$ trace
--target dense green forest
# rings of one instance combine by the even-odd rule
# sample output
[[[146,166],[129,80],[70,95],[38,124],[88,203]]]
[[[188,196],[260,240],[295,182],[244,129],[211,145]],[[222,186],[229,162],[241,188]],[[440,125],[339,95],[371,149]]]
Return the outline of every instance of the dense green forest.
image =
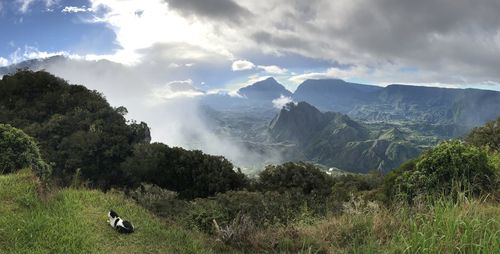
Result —
[[[331,176],[314,165],[302,162],[268,166],[259,173],[257,178],[248,178],[224,158],[150,142],[149,129],[145,123],[127,122],[124,117],[125,107],[112,108],[100,93],[70,84],[45,72],[20,71],[15,74],[6,76],[0,82],[0,172],[7,174],[26,168],[32,168],[48,186],[57,186],[81,189],[98,187],[107,190],[113,188],[160,218],[171,227],[179,227],[199,234],[213,242],[209,247],[213,252],[364,253],[412,253],[421,252],[444,253],[498,253],[500,249],[500,209],[500,153],[499,149],[500,117],[484,126],[473,129],[464,140],[445,141],[423,152],[418,158],[406,162],[386,175],[377,172]]]

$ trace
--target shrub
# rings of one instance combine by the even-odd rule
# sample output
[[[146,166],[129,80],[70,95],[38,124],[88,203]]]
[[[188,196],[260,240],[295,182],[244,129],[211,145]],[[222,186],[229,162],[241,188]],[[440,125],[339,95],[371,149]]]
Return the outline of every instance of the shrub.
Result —
[[[381,185],[384,178],[380,173],[374,171],[368,174],[358,175],[350,174],[339,176],[334,178],[334,184],[332,188],[332,196],[334,200],[341,202],[345,202],[349,200],[353,194],[362,194],[367,195],[372,192],[378,189]]]
[[[394,173],[385,183],[393,183],[391,192],[405,195],[410,202],[416,196],[422,194],[442,194],[447,195],[465,191],[471,194],[477,194],[491,191],[494,187],[496,179],[494,168],[489,162],[488,155],[486,151],[477,147],[465,144],[459,141],[448,141],[440,144],[424,153],[415,163],[411,162],[402,166],[402,168]]]
[[[500,151],[500,116],[494,120],[487,123],[483,126],[474,128],[468,135],[466,138],[466,141],[471,144],[478,146],[486,146],[495,151]]]
[[[245,175],[239,171],[235,171],[233,165],[226,158],[219,156],[214,156],[205,154],[200,151],[190,151],[176,147],[172,148],[166,145],[159,143],[151,144],[139,144],[134,147],[133,154],[120,166],[134,185],[143,182],[152,183],[160,187],[178,192],[180,198],[189,199],[211,196],[220,193],[245,187],[247,183]]]
[[[320,211],[311,208],[307,205],[308,199],[304,196],[300,197],[292,195],[289,193],[281,193],[273,191],[263,192],[234,191],[219,194],[213,197],[196,199],[191,201],[184,214],[180,212],[179,216],[184,216],[183,220],[190,226],[207,233],[214,233],[214,229],[213,220],[216,220],[221,229],[231,225],[233,221],[243,214],[251,220],[257,228],[265,228],[278,225],[287,225],[300,222],[309,221],[315,216],[317,217]]]
[[[284,164],[276,166],[272,165],[266,167],[259,175],[259,181],[261,189],[266,190],[282,192],[300,192],[305,195],[318,196],[326,196],[330,195],[333,184],[333,178],[329,176],[318,168],[311,164],[299,162],[299,163],[288,162]]]
[[[0,124],[0,173],[3,174],[14,172],[20,169],[28,167],[33,169],[39,177],[46,177],[50,172],[49,166],[42,160],[39,149],[34,139],[23,132],[23,131],[6,124]]]

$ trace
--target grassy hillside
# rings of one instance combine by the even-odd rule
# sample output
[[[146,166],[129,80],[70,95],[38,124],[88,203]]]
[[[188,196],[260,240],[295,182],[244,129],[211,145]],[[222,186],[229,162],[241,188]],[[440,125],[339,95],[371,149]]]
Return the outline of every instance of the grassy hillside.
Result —
[[[96,190],[62,189],[54,192],[42,200],[37,193],[38,184],[37,180],[29,170],[23,170],[15,174],[0,175],[0,253],[212,253],[199,234],[181,229],[175,226],[163,224],[160,220],[118,193],[104,193]],[[111,208],[115,210],[134,223],[137,228],[136,233],[128,235],[117,234],[106,222],[107,212]]]
[[[0,176],[0,253],[217,253],[221,251],[259,253],[458,253],[500,253],[500,208],[499,204],[463,198],[461,202],[439,201],[432,205],[423,205],[410,209],[404,205],[396,208],[389,208],[356,200],[344,204],[345,210],[343,214],[328,216],[322,219],[300,220],[288,226],[278,226],[249,232],[241,239],[233,239],[223,246],[211,236],[165,223],[119,193],[104,193],[94,190],[68,188],[54,191],[43,199],[37,194],[38,181],[29,170],[23,170],[18,173]],[[106,222],[106,213],[111,207],[135,223],[138,232],[130,235],[117,234]]]

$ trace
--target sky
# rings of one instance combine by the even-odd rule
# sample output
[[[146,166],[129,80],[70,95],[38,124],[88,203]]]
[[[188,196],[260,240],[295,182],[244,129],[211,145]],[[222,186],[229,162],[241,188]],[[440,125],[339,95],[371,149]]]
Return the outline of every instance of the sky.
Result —
[[[164,73],[159,83],[188,82],[198,89],[207,90],[227,89],[232,90],[270,76],[275,77],[292,91],[304,80],[310,78],[339,78],[355,82],[379,85],[398,83],[418,85],[450,87],[471,87],[500,90],[500,1],[496,0],[313,0],[309,1],[293,0],[129,0],[0,0],[0,67],[25,60],[61,54],[73,59],[94,61],[104,59],[129,67],[152,70]]]
[[[200,109],[200,97],[218,92],[238,97],[237,89],[272,76],[292,92],[306,79],[338,78],[353,82],[377,85],[402,84],[459,88],[480,88],[500,91],[500,0],[264,0],[9,0],[0,0],[0,67],[30,59],[45,58],[58,55],[65,56],[64,61],[52,61],[44,69],[74,84],[81,84],[102,93],[113,107],[124,106],[128,109],[127,119],[147,122],[151,129],[152,139],[169,145],[202,150],[207,153],[225,156],[237,165],[247,165],[257,161],[279,161],[279,155],[269,154],[262,158],[233,139],[214,132]],[[290,98],[276,98],[285,103]]]

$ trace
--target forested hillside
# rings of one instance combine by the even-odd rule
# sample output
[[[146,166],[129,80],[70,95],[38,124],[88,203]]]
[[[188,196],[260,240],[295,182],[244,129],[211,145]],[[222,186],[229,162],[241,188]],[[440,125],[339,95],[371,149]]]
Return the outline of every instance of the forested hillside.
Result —
[[[189,151],[179,148],[150,144],[150,130],[145,122],[129,122],[123,117],[127,112],[125,107],[113,108],[99,92],[89,90],[81,85],[71,85],[63,80],[43,71],[36,72],[25,70],[4,77],[0,82],[0,123],[7,123],[22,130],[34,138],[40,145],[42,158],[52,167],[53,180],[65,186],[76,177],[92,186],[103,188],[133,186],[139,184],[143,177],[147,179],[166,177],[173,174],[183,179],[181,188],[176,182],[163,182],[159,185],[178,191],[186,191],[189,197],[203,196],[231,189],[239,188],[243,180],[233,181],[242,178],[241,174],[234,171],[234,166],[224,158],[206,155],[198,151]],[[144,159],[155,159],[153,154],[144,155],[141,151],[146,150],[156,151],[166,154],[175,154],[175,161],[164,164],[142,164]],[[135,170],[134,165],[141,165],[140,170]],[[227,184],[227,179],[231,179],[231,183]],[[210,181],[205,181],[210,174]],[[123,165],[127,166],[126,171]]]

